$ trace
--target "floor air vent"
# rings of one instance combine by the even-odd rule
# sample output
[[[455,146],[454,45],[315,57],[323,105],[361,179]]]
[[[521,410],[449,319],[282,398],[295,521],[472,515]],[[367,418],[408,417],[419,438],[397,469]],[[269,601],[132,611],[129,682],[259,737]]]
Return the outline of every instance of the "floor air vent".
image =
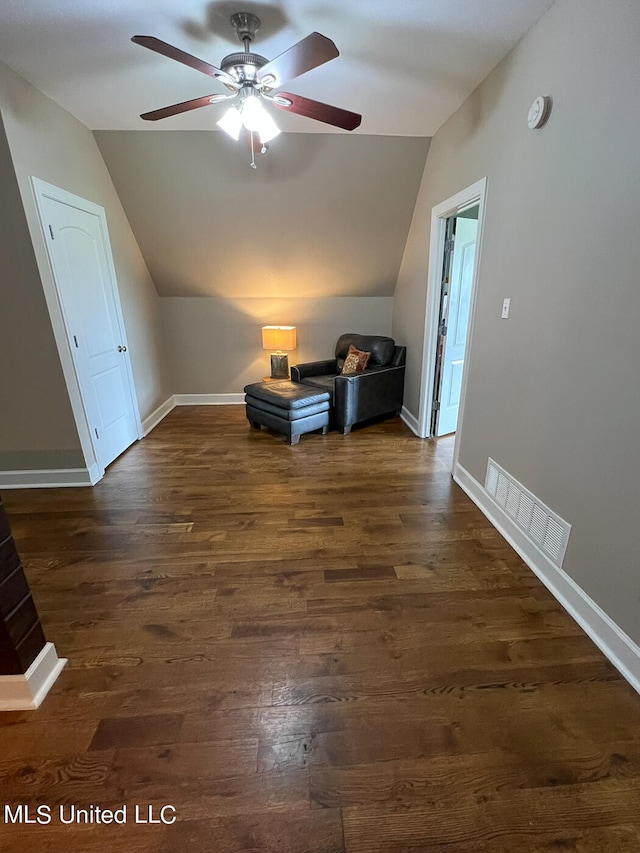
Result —
[[[513,520],[535,545],[558,567],[562,566],[570,531],[570,525],[553,512],[504,470],[493,460],[489,458],[486,472],[485,489],[497,503]]]

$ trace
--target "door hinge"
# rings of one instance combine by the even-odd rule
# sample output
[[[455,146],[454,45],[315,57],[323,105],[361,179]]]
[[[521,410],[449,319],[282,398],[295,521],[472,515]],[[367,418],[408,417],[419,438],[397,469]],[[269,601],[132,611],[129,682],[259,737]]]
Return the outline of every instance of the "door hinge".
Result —
[[[52,240],[56,240],[55,239],[53,228],[51,224],[48,225],[50,234]]]
[[[450,240],[445,240],[444,249],[445,253],[448,253],[453,252],[454,248],[454,239],[448,239]]]
[[[447,334],[447,327],[446,323],[443,322],[440,326],[439,331],[440,336],[445,337]]]
[[[440,402],[438,401],[433,401],[432,407],[433,411],[439,411],[440,407]]]
[[[99,439],[99,436],[97,428],[94,428],[95,434],[97,439]]]

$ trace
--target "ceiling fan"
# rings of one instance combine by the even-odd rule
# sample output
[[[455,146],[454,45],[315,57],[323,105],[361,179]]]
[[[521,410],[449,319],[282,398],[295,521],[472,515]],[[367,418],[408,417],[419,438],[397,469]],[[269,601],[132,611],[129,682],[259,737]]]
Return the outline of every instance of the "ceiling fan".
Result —
[[[290,80],[337,57],[339,53],[333,41],[317,32],[313,32],[271,61],[256,53],[251,53],[250,47],[260,26],[260,19],[252,13],[240,12],[231,16],[230,22],[244,46],[244,51],[230,54],[222,59],[219,68],[152,36],[137,35],[132,38],[133,42],[184,64],[220,81],[232,94],[213,94],[158,109],[141,115],[144,120],[154,121],[224,101],[235,101],[217,123],[225,131],[237,141],[242,133],[248,134],[252,155],[251,166],[255,168],[254,155],[256,148],[264,153],[268,142],[281,132],[265,106],[265,102],[284,110],[350,131],[360,126],[362,116],[350,111],[287,92],[272,92]]]

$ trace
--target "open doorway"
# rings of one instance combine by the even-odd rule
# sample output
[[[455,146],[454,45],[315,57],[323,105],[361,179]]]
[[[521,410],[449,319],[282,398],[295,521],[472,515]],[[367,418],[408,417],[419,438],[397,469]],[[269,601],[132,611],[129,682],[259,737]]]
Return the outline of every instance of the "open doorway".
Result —
[[[457,463],[459,428],[462,421],[471,342],[483,227],[487,179],[483,178],[432,209],[427,294],[418,432],[421,437],[452,436],[454,443],[452,468]]]
[[[446,219],[445,240],[435,364],[430,434],[436,438],[454,433],[457,427],[474,269],[477,237],[479,204],[474,205]]]

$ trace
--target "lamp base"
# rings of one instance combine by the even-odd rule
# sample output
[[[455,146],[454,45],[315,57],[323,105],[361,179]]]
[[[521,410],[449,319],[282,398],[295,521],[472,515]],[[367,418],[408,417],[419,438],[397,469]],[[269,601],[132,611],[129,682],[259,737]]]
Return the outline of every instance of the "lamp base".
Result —
[[[271,370],[271,379],[289,379],[289,374],[288,355],[285,353],[275,352],[270,354]]]

